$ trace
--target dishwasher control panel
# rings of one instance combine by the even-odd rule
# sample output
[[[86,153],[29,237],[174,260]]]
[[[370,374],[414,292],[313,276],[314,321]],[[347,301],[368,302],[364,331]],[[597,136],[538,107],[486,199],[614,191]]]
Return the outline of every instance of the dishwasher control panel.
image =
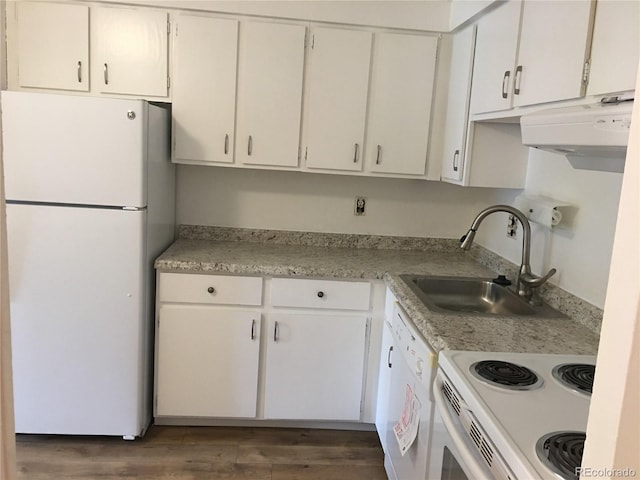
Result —
[[[431,359],[436,356],[398,303],[394,307],[392,323],[391,325],[396,345],[417,378],[421,382],[428,383],[432,382],[433,372]]]

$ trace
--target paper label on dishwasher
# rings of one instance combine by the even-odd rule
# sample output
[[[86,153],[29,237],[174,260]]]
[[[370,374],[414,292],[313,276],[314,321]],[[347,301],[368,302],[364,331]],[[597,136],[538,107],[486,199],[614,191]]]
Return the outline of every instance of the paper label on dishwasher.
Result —
[[[412,386],[407,384],[405,391],[405,403],[400,418],[394,427],[394,433],[400,449],[401,455],[404,455],[414,442],[417,436],[420,417],[420,410],[421,406]]]

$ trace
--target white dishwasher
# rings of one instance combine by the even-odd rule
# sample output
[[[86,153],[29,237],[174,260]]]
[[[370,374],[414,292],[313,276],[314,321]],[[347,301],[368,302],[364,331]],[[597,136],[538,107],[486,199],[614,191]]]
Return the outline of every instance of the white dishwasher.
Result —
[[[431,435],[431,427],[433,419],[432,388],[437,357],[417,331],[400,306],[396,303],[393,310],[393,317],[391,323],[393,339],[393,354],[391,364],[388,411],[385,433],[387,448],[385,459],[385,469],[389,478],[393,480],[425,480],[428,469],[428,457]],[[405,423],[412,415],[417,419],[418,429],[416,438],[407,450],[402,454],[400,445],[393,428],[400,423]]]

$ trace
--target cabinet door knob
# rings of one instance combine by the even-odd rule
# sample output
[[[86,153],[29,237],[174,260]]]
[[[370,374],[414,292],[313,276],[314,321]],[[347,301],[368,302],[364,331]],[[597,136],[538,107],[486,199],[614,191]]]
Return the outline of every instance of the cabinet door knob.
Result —
[[[388,368],[392,368],[391,358],[391,354],[393,350],[393,346],[390,346],[389,348],[387,361],[388,365]]]
[[[207,291],[209,292],[207,293],[213,294],[215,291],[214,287],[208,287]]]
[[[455,150],[453,158],[453,171],[456,172],[458,171],[458,160],[460,152],[460,150]]]
[[[318,298],[323,298],[325,295],[326,294],[322,291],[318,291],[317,294]]]
[[[254,319],[252,320],[251,331],[251,340],[254,340],[255,338],[255,330],[256,320]]]
[[[354,150],[354,155],[353,162],[357,164],[358,158],[359,144],[357,143],[355,143]]]
[[[250,156],[252,155],[252,144],[253,144],[252,140],[252,136],[250,135],[248,139],[247,153],[249,157]]]
[[[83,62],[79,61],[77,63],[77,77],[78,83],[82,83],[82,63]]]
[[[377,145],[377,149],[376,164],[380,164],[381,160],[381,153],[382,149],[381,145]]]
[[[103,71],[104,75],[104,84],[107,85],[108,85],[108,64],[106,63],[104,63]]]
[[[274,336],[273,338],[274,342],[278,342],[278,333],[279,329],[278,325],[278,321],[275,321],[274,324]]]
[[[225,134],[224,145],[224,154],[227,155],[229,150],[229,135],[227,134]]]

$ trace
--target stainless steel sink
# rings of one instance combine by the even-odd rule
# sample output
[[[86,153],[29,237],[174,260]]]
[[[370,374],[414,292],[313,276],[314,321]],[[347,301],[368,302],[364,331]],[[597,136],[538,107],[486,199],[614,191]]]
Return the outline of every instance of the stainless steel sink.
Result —
[[[494,283],[490,279],[480,278],[452,277],[415,275],[400,275],[401,279],[405,282],[424,304],[429,309],[436,312],[493,316],[497,315],[518,316],[528,316],[561,317],[565,315],[546,305],[533,306],[513,291],[504,286]]]

